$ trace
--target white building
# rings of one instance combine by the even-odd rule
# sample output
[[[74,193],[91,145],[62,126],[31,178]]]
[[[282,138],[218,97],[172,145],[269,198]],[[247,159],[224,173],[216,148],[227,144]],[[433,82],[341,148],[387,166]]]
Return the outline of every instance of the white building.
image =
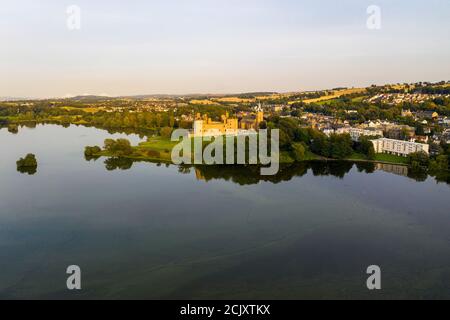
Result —
[[[429,144],[424,144],[406,141],[382,138],[376,140],[372,140],[374,147],[376,153],[387,153],[396,155],[401,156],[408,156],[409,154],[422,151],[429,154]]]
[[[344,127],[336,130],[337,135],[338,134],[349,134],[351,137],[353,141],[359,141],[360,137],[365,136],[378,136],[383,137],[383,132],[384,131],[375,129],[373,130],[356,128],[348,127]]]
[[[325,135],[329,136],[335,133],[335,130],[332,128],[326,128],[322,129],[322,131]]]

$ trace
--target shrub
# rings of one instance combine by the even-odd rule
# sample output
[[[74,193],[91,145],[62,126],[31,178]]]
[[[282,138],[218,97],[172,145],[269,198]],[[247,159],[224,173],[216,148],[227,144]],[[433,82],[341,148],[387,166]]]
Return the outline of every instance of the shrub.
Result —
[[[173,128],[169,127],[162,127],[160,131],[160,135],[165,138],[170,138],[172,134]]]
[[[33,168],[37,167],[37,162],[36,158],[34,154],[28,154],[24,157],[26,158],[21,158],[16,162],[17,166],[17,168]]]
[[[101,152],[101,148],[98,146],[89,146],[85,147],[85,153],[84,151],[85,156],[90,157],[100,153]]]
[[[129,155],[133,153],[133,149],[130,143],[127,139],[117,139],[116,141],[112,139],[106,139],[104,142],[104,149],[109,152],[113,153],[116,156],[122,156]]]

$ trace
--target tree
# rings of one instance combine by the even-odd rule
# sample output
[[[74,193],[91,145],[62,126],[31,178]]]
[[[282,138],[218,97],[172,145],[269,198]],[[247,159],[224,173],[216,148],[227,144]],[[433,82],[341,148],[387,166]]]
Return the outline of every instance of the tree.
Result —
[[[16,162],[18,167],[35,167],[37,166],[37,162],[36,158],[34,154],[28,154],[24,157],[26,158],[21,158]]]
[[[356,151],[357,151],[364,154],[367,158],[367,159],[371,160],[375,158],[375,152],[373,144],[367,137],[361,137],[360,141],[359,142],[356,147]]]
[[[429,158],[428,154],[422,151],[418,152],[409,154],[409,162],[412,166],[413,168],[418,166],[427,167],[429,163]]]
[[[99,146],[95,146],[91,147],[92,146],[86,146],[85,149],[85,156],[93,156],[101,152],[101,148]]]
[[[161,136],[165,138],[170,138],[172,134],[173,129],[170,127],[163,127],[160,131]]]
[[[127,139],[117,139],[116,141],[112,139],[106,139],[104,142],[104,149],[109,152],[115,155],[116,156],[124,156],[129,155],[133,153],[133,149],[130,143]]]
[[[38,164],[36,158],[34,154],[28,154],[23,158],[21,158],[16,162],[17,166],[17,170],[22,173],[27,173],[31,175],[36,173]]]
[[[305,158],[305,154],[306,150],[302,143],[295,143],[293,144],[292,145],[292,153],[295,161],[303,161]]]
[[[448,157],[445,155],[440,155],[434,160],[430,161],[429,167],[430,171],[435,172],[441,171],[445,171],[449,169],[449,164]]]
[[[334,134],[330,136],[329,141],[330,139],[329,146],[329,156],[336,159],[343,159],[349,156],[353,153],[352,145],[352,141],[350,135],[346,134],[340,135],[334,135]]]
[[[85,158],[87,161],[99,159],[98,158],[101,156],[99,155],[102,150],[101,149],[99,146],[95,146],[91,147],[92,146],[86,146],[85,149],[85,153],[84,151]]]
[[[314,153],[327,157],[329,156],[329,141],[327,137],[323,134],[320,133],[313,137],[311,145],[311,149]]]

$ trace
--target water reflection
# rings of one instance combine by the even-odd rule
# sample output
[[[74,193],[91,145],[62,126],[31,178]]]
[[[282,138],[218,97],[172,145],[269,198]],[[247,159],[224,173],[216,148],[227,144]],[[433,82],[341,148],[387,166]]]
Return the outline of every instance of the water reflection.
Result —
[[[176,166],[163,163],[135,163],[131,160],[98,158],[86,163],[82,153],[86,145],[99,145],[107,138],[120,138],[124,136],[109,136],[105,131],[80,127],[39,126],[35,129],[20,128],[18,135],[9,134],[6,128],[0,131],[0,141],[9,151],[0,153],[0,225],[3,229],[0,233],[0,298],[62,299],[83,298],[115,299],[292,299],[449,298],[450,261],[448,195],[448,186],[438,185],[429,177],[425,183],[416,183],[407,168],[364,163],[334,162],[315,162],[284,165],[277,176],[262,177],[258,167],[234,167]],[[365,269],[372,264],[381,265],[386,289],[376,295],[366,290]],[[66,289],[66,267],[72,264],[81,265],[83,272],[83,289],[79,297]],[[31,151],[39,160],[39,171],[33,178],[16,173],[15,161]],[[130,137],[136,145],[140,140],[134,135]]]
[[[314,176],[332,176],[342,179],[349,173],[354,166],[360,172],[371,174],[377,171],[381,171],[409,178],[419,182],[425,181],[429,176],[425,170],[411,170],[407,166],[391,164],[365,162],[333,161],[312,161],[281,165],[278,174],[271,176],[264,176],[260,175],[260,167],[252,165],[225,165],[209,166],[203,165],[199,166],[185,165],[178,166],[178,172],[182,174],[188,174],[195,170],[196,180],[201,180],[206,182],[214,180],[223,180],[232,182],[239,185],[253,185],[262,182],[270,182],[275,184],[292,180],[295,177],[301,177],[311,171]],[[109,158],[104,161],[105,167],[108,171],[119,170],[128,170],[132,168],[134,162],[155,162],[128,159],[124,158]],[[434,177],[436,181],[450,184],[450,175],[444,171],[441,175]],[[89,161],[98,159],[91,157],[85,157]],[[167,166],[171,166],[169,163],[163,163]],[[158,166],[164,164],[156,162]]]
[[[130,170],[133,164],[133,160],[125,158],[109,158],[105,160],[105,167],[108,171],[121,170]]]
[[[37,167],[17,167],[17,171],[24,174],[33,175],[37,173]]]

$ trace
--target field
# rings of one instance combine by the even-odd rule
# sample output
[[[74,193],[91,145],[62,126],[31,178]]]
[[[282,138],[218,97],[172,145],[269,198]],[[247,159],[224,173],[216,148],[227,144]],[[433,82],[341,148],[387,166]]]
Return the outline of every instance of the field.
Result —
[[[408,164],[408,158],[404,157],[387,154],[383,154],[379,153],[381,154],[376,154],[375,159],[376,161],[385,162],[395,163],[402,164]]]
[[[167,150],[171,151],[172,149],[178,142],[172,142],[170,139],[161,137],[149,137],[147,142],[140,143],[138,147],[139,149],[150,150],[158,151],[167,152]]]
[[[87,113],[95,113],[101,110],[98,108],[90,107],[82,108],[78,108],[65,106],[60,108],[66,110],[70,111],[73,110],[77,110],[77,111],[81,110]]]
[[[257,100],[255,99],[244,98],[234,97],[225,97],[221,98],[217,98],[211,99],[214,101],[228,103],[253,103]]]
[[[191,99],[190,104],[199,105],[216,105],[219,103],[209,100],[192,100]]]
[[[311,103],[315,103],[323,101],[335,99],[345,95],[357,93],[363,93],[367,90],[364,88],[351,88],[349,89],[345,89],[333,91],[329,94],[318,98],[303,100],[303,102],[308,104]],[[292,101],[288,103],[291,104],[301,101]]]

